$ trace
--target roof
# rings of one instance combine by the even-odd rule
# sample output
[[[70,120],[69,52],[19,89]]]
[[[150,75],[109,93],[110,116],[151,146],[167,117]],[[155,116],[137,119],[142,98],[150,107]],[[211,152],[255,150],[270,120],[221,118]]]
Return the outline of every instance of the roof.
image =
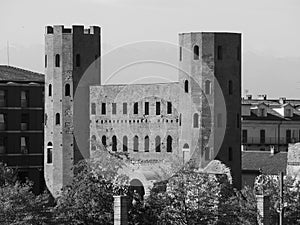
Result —
[[[279,173],[280,172],[284,172],[286,171],[287,161],[287,152],[282,152],[276,153],[272,155],[269,151],[242,151],[242,170],[261,171],[263,175],[264,174],[275,175]]]
[[[44,83],[45,76],[43,74],[19,68],[5,65],[0,65],[0,82],[33,82]]]
[[[267,100],[261,99],[250,99],[242,98],[242,104],[248,104],[253,105],[263,103],[267,105],[273,106],[272,107],[277,105],[279,106],[283,105],[280,103],[280,99],[265,99]],[[284,104],[288,104],[287,103],[291,104],[291,106],[296,107],[300,105],[300,99],[285,99],[284,102]]]

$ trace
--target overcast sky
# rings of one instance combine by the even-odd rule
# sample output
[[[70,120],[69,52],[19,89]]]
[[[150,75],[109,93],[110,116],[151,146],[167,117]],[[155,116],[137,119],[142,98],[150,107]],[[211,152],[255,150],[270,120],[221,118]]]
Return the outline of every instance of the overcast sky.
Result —
[[[0,5],[1,9],[0,18],[0,64],[7,64],[7,41],[9,41],[10,65],[24,68],[43,73],[43,59],[44,27],[47,25],[62,24],[69,27],[73,24],[92,25],[98,25],[102,27],[102,39],[103,51],[107,51],[118,46],[137,41],[150,40],[168,41],[177,45],[178,33],[194,31],[228,31],[241,32],[243,36],[243,95],[247,89],[250,94],[266,94],[271,97],[285,96],[295,98],[300,98],[300,12],[300,0],[253,0],[249,1],[237,0],[63,0],[29,0],[25,1],[19,0],[2,0]]]

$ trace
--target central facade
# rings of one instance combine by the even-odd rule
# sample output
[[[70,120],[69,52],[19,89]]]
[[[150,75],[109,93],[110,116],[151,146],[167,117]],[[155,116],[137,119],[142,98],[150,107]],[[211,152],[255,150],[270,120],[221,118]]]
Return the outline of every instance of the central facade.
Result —
[[[231,168],[234,185],[239,189],[241,180],[240,132],[241,60],[241,35],[234,33],[213,33],[209,32],[183,33],[179,36],[178,82],[170,83],[115,85],[101,85],[101,78],[100,73],[101,63],[97,59],[100,55],[100,27],[94,27],[86,29],[80,26],[75,26],[71,29],[67,29],[62,26],[55,26],[46,28],[46,90],[45,117],[49,119],[45,126],[45,175],[47,186],[53,195],[57,196],[61,188],[70,182],[74,173],[72,167],[82,158],[93,158],[100,149],[92,143],[98,142],[110,151],[127,152],[131,159],[138,160],[141,164],[137,170],[127,171],[131,181],[141,183],[145,188],[157,180],[154,171],[167,160],[172,158],[183,162],[192,161],[196,166],[204,168],[211,160],[218,159]],[[89,79],[84,85],[80,84],[80,80],[84,73],[88,73]],[[76,125],[78,114],[83,122],[81,126]],[[80,92],[80,102],[73,99]],[[80,130],[80,137],[76,138],[76,130]]]

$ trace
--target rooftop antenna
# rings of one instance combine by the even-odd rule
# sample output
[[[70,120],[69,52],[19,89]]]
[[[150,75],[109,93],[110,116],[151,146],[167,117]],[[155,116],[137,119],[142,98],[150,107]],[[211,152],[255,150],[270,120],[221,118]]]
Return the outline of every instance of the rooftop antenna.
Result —
[[[9,41],[7,41],[7,55],[8,67],[9,65]]]

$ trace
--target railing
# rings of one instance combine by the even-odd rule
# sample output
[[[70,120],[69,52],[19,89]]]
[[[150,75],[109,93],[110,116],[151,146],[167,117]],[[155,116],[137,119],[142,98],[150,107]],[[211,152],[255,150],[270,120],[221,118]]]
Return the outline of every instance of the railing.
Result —
[[[264,141],[259,137],[248,137],[247,140],[243,140],[242,138],[242,144],[255,144],[259,145],[263,144],[270,145],[274,145],[283,144],[294,143],[298,141],[300,141],[295,138],[291,138],[290,141],[287,141],[285,137],[283,137],[278,140],[278,138],[274,137],[266,137]]]

